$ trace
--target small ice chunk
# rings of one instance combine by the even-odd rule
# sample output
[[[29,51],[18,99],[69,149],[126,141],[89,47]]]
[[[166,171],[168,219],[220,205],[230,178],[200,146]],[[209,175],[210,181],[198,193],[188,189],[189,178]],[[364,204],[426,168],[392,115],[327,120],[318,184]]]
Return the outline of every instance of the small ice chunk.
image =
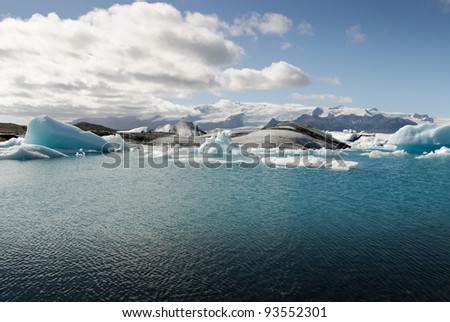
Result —
[[[403,150],[387,151],[374,150],[369,153],[362,153],[362,155],[365,155],[369,157],[370,158],[381,158],[389,156],[399,156],[408,155],[408,153]]]
[[[427,154],[415,157],[418,159],[428,159],[446,157],[450,157],[450,149],[444,146],[437,150],[433,151]]]

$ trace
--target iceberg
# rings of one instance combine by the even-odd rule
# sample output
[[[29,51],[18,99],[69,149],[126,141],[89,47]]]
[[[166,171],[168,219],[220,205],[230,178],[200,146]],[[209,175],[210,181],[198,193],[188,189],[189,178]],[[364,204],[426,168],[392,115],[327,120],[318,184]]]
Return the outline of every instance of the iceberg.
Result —
[[[103,138],[91,132],[86,132],[72,125],[66,124],[44,115],[35,118],[30,121],[27,130],[24,141],[24,143],[29,144],[39,145],[60,151],[64,153],[74,153],[82,149],[86,151],[107,152],[111,145]]]
[[[102,136],[102,137],[105,141],[111,144],[115,151],[126,151],[130,150],[130,148],[128,144],[127,144],[119,134],[114,134],[116,135],[112,135]]]
[[[174,125],[175,132],[179,135],[181,136],[185,136],[186,137],[200,135],[205,133],[201,131],[200,131],[197,126],[194,125],[194,123],[186,119],[181,119],[178,123]]]
[[[278,168],[298,168],[302,167],[315,169],[324,168],[335,170],[342,170],[347,171],[358,167],[359,163],[354,161],[344,161],[340,162],[334,159],[328,160],[323,158],[310,155],[306,158],[297,156],[293,158],[293,156],[281,158],[272,157],[268,160],[262,159],[262,163],[267,164],[274,164]]]
[[[0,159],[17,160],[46,159],[60,157],[67,157],[67,154],[72,154],[90,152],[107,152],[115,147],[106,140],[99,136],[93,133],[83,131],[74,126],[60,122],[48,116],[40,116],[33,119],[29,122],[25,138],[11,139],[0,144]],[[118,143],[118,138],[109,138],[111,142]]]
[[[196,136],[206,134],[206,132],[199,130],[198,127],[193,122],[186,119],[181,119],[176,125],[167,124],[163,126],[160,126],[155,129],[155,132],[161,132],[178,134],[180,136],[185,137]]]
[[[429,159],[445,157],[450,157],[450,149],[444,146],[437,150],[433,151],[427,154],[415,157],[418,159]]]
[[[0,148],[0,160],[25,160],[42,159],[46,159],[60,157],[67,157],[67,155],[63,153],[53,149],[44,146],[31,144],[22,143],[21,145],[17,145],[6,148]]]
[[[363,150],[374,149],[395,150],[395,146],[388,144],[391,134],[377,133],[372,134],[363,134],[360,138],[353,142],[349,142],[353,150],[354,149]]]
[[[397,145],[397,149],[404,150],[409,153],[420,154],[424,152],[431,152],[439,149],[444,146],[450,147],[450,125],[424,124],[415,126],[409,125],[402,128],[392,135],[387,144]]]
[[[134,128],[129,130],[119,131],[117,132],[120,133],[145,133],[149,132],[149,130],[147,126],[143,126],[143,127]]]
[[[22,144],[24,139],[20,137],[18,138],[12,138],[4,142],[0,142],[0,148],[6,148],[14,146],[17,146]]]
[[[388,151],[374,150],[369,153],[363,153],[360,155],[364,155],[369,157],[370,158],[381,158],[389,156],[401,156],[408,155],[408,153],[403,150]]]
[[[198,151],[202,153],[219,154],[224,155],[229,153],[233,148],[237,148],[238,146],[232,142],[231,136],[232,130],[226,130],[225,131],[221,131],[216,134],[214,134],[210,137],[205,139],[205,142],[199,147]]]
[[[165,124],[167,125],[157,127],[154,132],[161,132],[172,133],[176,133],[174,126],[170,124]]]

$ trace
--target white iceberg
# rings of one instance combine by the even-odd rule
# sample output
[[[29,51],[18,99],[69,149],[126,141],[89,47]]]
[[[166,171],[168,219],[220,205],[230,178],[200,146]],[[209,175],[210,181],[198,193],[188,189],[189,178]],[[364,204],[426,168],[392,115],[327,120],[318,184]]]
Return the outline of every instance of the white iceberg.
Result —
[[[161,132],[177,134],[180,136],[185,137],[195,136],[205,134],[205,132],[199,130],[198,128],[193,122],[186,119],[181,119],[178,123],[174,125],[168,124],[161,126],[157,127],[154,132]]]
[[[22,144],[24,139],[20,137],[18,138],[12,138],[4,142],[0,142],[0,148],[6,148],[14,146],[21,145]]]
[[[186,119],[181,119],[174,127],[175,131],[178,135],[187,137],[192,136],[200,135],[201,134],[197,127],[194,124],[194,123]]]
[[[428,159],[446,157],[450,157],[450,149],[444,146],[437,150],[433,151],[427,154],[415,157],[418,159]]]
[[[348,142],[349,145],[351,145],[352,149],[381,149],[379,148],[386,149],[390,149],[395,150],[395,146],[388,144],[388,142],[392,134],[377,133],[370,135],[366,134],[361,136],[360,138],[353,142]]]
[[[216,134],[214,134],[210,137],[205,139],[205,142],[199,147],[198,151],[202,153],[219,154],[224,155],[228,153],[233,149],[238,147],[232,141],[231,136],[232,130],[224,130],[226,131],[221,131]]]
[[[438,149],[444,146],[450,147],[450,125],[444,125],[440,126],[436,124],[423,124],[415,126],[409,125],[402,128],[392,135],[387,144],[397,145],[397,149],[404,150],[411,153],[417,153],[430,152]]]
[[[408,153],[403,150],[388,151],[374,150],[373,151],[360,154],[363,155],[367,156],[370,158],[381,158],[391,156],[401,156],[408,155]]]
[[[143,126],[145,127],[140,127],[124,131],[118,131],[118,133],[145,133],[149,132],[149,130],[147,126]]]
[[[174,126],[170,124],[165,124],[167,125],[157,127],[155,130],[155,132],[161,132],[172,133],[176,133]]]
[[[102,136],[102,137],[105,141],[111,144],[115,151],[126,151],[130,150],[130,147],[129,146],[123,139],[119,134],[114,134],[116,135],[112,135]]]
[[[276,168],[297,168],[301,167],[317,169],[322,168],[326,168],[334,170],[342,170],[347,171],[358,167],[358,162],[352,161],[348,161],[333,159],[327,159],[310,155],[301,157],[299,156],[292,156],[280,158],[274,157],[270,157],[269,159],[263,158],[261,160],[262,163],[267,165],[274,164]]]

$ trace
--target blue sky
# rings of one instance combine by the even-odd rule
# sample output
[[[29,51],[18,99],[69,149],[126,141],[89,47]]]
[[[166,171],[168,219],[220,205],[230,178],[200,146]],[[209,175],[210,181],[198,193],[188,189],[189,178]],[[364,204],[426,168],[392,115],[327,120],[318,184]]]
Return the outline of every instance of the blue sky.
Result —
[[[253,1],[177,0],[168,2],[186,19],[186,12],[200,12],[202,17],[214,15],[216,31],[224,43],[232,42],[230,56],[215,64],[206,66],[226,80],[226,85],[215,82],[189,87],[184,82],[181,89],[175,88],[179,82],[170,81],[175,93],[168,92],[139,82],[135,83],[136,88],[148,87],[153,105],[162,100],[164,104],[187,105],[210,103],[223,99],[245,102],[269,102],[279,104],[292,103],[327,106],[343,105],[392,111],[426,113],[437,116],[450,117],[450,0],[347,1],[321,0],[311,1]],[[61,117],[71,117],[72,113],[83,113],[89,110],[94,114],[106,108],[107,103],[101,103],[93,90],[88,93],[92,100],[81,101],[62,94],[63,88],[86,81],[89,86],[98,88],[98,84],[104,84],[103,80],[94,80],[83,74],[57,86],[62,96],[48,96],[51,91],[44,91],[43,86],[56,86],[54,78],[44,84],[12,70],[10,79],[24,79],[25,87],[41,89],[41,97],[49,97],[35,104],[24,98],[31,93],[24,93],[9,83],[0,92],[0,117],[5,118],[32,117],[33,110],[54,111],[59,103],[68,107],[61,109]],[[26,20],[38,12],[45,17],[53,11],[57,14],[61,24],[64,19],[76,20],[96,8],[107,9],[116,3],[127,4],[133,1],[31,1],[0,1],[0,13],[4,19],[0,24],[0,35],[5,19]],[[279,62],[287,64],[274,66],[264,77],[276,74],[275,78],[254,86],[247,83],[265,69]],[[41,50],[38,58],[25,61],[32,74],[38,75],[39,69],[33,71],[33,61],[39,62],[43,55]],[[133,114],[145,100],[145,96],[133,103],[129,113]],[[277,74],[283,70],[298,78],[293,82]],[[125,113],[124,106],[119,104],[111,112],[115,114]],[[132,96],[135,91],[130,85],[122,94]],[[15,45],[11,39],[11,45],[3,50],[9,54]],[[14,99],[15,92],[21,92],[23,96],[22,100]],[[12,66],[18,60],[2,60]],[[53,32],[45,27],[39,35]],[[160,49],[183,51],[183,45],[175,49]],[[45,19],[38,26],[52,23]],[[57,56],[61,46],[51,52]],[[105,88],[118,89],[107,83]],[[279,28],[273,27],[276,22],[282,23]],[[27,51],[22,44],[17,50]],[[180,73],[189,71],[180,66]],[[307,77],[307,83],[297,77]],[[28,107],[21,110],[20,102]],[[10,82],[4,75],[3,83]],[[20,30],[28,28],[13,25]],[[146,74],[146,80],[155,76]],[[64,57],[54,61],[66,61]],[[0,58],[3,51],[0,44]],[[80,91],[73,96],[81,96]],[[64,34],[55,37],[60,39]]]

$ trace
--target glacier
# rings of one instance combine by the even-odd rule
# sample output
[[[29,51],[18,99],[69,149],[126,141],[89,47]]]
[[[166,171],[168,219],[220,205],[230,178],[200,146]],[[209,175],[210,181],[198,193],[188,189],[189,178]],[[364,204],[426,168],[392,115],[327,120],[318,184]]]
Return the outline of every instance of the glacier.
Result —
[[[35,118],[30,121],[24,138],[11,139],[5,142],[0,145],[0,159],[19,160],[42,159],[60,157],[65,157],[69,154],[74,154],[81,151],[86,152],[107,152],[113,148],[113,145],[103,138],[93,133],[84,131],[74,126],[60,122],[46,115],[42,115]],[[117,137],[110,141],[118,142]]]
[[[409,153],[417,154],[421,154],[425,152],[431,152],[439,149],[444,146],[450,147],[450,125],[424,124],[413,126],[408,125],[402,128],[392,135],[387,144],[395,145],[400,150],[404,150]]]

